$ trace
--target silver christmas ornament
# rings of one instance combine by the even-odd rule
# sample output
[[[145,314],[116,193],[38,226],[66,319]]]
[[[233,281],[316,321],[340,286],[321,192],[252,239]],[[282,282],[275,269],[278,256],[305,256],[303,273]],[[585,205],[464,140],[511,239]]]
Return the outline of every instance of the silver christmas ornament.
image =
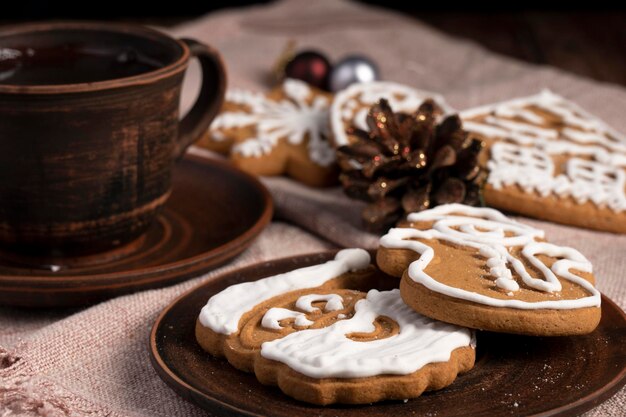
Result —
[[[368,58],[363,56],[355,55],[351,55],[342,59],[334,65],[330,73],[329,80],[330,90],[334,92],[344,89],[353,83],[362,82],[369,82],[379,80],[379,71],[377,65]]]

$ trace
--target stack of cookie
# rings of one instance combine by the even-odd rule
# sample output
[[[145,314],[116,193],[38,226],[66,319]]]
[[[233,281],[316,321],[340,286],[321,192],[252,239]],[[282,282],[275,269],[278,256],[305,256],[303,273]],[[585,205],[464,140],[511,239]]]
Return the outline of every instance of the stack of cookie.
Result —
[[[592,333],[601,319],[601,295],[595,287],[591,263],[578,250],[547,242],[543,231],[511,220],[496,208],[568,224],[621,233],[626,233],[626,138],[578,106],[547,90],[537,95],[462,111],[456,119],[464,128],[455,130],[454,141],[461,146],[469,140],[485,142],[473,172],[483,168],[488,173],[483,192],[485,202],[496,209],[455,204],[422,204],[423,211],[410,213],[396,226],[381,237],[374,267],[367,251],[352,248],[338,252],[334,261],[231,287],[212,297],[199,315],[195,332],[200,345],[212,355],[225,357],[235,368],[254,373],[262,383],[277,385],[288,395],[313,404],[360,403],[417,397],[426,390],[442,389],[475,365],[476,330],[537,336],[572,336]],[[288,80],[269,97],[233,91],[208,140],[227,144],[233,160],[243,168],[263,174],[288,174],[310,185],[325,185],[335,180],[333,148],[361,146],[376,163],[378,155],[372,149],[394,143],[399,153],[425,134],[418,122],[414,137],[390,138],[407,117],[420,118],[416,110],[427,97],[447,114],[452,112],[441,97],[394,83],[380,82],[354,85],[332,97],[295,80]],[[359,143],[365,133],[387,122],[390,117],[401,121],[371,139],[376,143]],[[439,125],[425,128],[432,137],[423,155],[436,155]],[[383,97],[387,111],[376,118],[367,113]],[[346,159],[349,170],[364,169],[362,161]],[[266,159],[279,167],[253,169]]]
[[[369,252],[361,249],[343,249],[329,262],[250,282],[234,285],[211,297],[197,319],[196,338],[203,349],[215,356],[224,357],[236,368],[255,373],[260,382],[278,386],[286,395],[314,404],[348,403],[355,404],[414,398],[426,390],[440,389],[452,384],[458,374],[470,371],[474,364],[476,343],[475,329],[540,336],[577,335],[592,332],[600,321],[600,293],[595,289],[591,263],[578,250],[547,243],[543,231],[515,222],[493,209],[450,204],[410,215],[407,223],[382,237],[377,255],[378,268],[371,264]],[[400,288],[380,291],[391,285]]]

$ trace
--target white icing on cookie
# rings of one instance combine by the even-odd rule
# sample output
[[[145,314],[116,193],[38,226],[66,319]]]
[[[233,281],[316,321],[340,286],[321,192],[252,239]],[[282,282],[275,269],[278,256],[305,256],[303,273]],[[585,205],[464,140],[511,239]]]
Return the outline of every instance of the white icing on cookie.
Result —
[[[468,110],[461,113],[464,129],[484,136],[500,140],[491,147],[490,161],[486,164],[490,172],[487,182],[497,189],[515,184],[528,193],[535,192],[544,197],[552,194],[561,197],[572,197],[579,205],[589,201],[599,207],[607,207],[616,212],[626,211],[626,137],[613,129],[578,106],[547,90],[537,95]],[[543,127],[547,120],[544,116],[529,109],[529,106],[559,117],[568,126],[560,130]],[[569,155],[564,174],[557,174],[551,155]],[[483,122],[468,120],[475,117],[486,116]],[[517,117],[525,122],[509,120]]]
[[[354,125],[363,130],[369,130],[365,121],[370,106],[382,98],[387,99],[393,110],[400,112],[415,112],[425,99],[432,98],[447,113],[453,111],[438,94],[412,88],[401,84],[390,82],[372,82],[368,83],[356,83],[341,91],[335,96],[330,110],[330,114],[333,139],[337,147],[350,144],[345,129],[345,124]],[[366,109],[359,107],[359,103],[366,105]]]
[[[490,274],[494,277],[496,286],[509,292],[519,290],[519,285],[514,280],[511,272],[506,265],[507,261],[507,255],[506,250],[502,252],[503,246],[481,246],[479,250],[479,254],[487,259],[486,265],[489,269]]]
[[[282,308],[270,308],[263,317],[261,323],[262,326],[269,329],[278,330],[282,329],[280,322],[282,320],[293,318],[295,326],[300,327],[306,327],[315,323],[307,319],[305,313],[290,310]]]
[[[327,312],[340,310],[344,308],[343,304],[343,300],[341,296],[337,294],[310,294],[301,297],[296,301],[295,307],[303,311],[308,312],[313,312],[318,310],[318,308],[312,305],[314,302],[325,301],[324,311]]]
[[[427,364],[448,361],[453,350],[466,346],[473,346],[474,342],[473,332],[468,329],[430,319],[420,315],[407,306],[401,299],[399,289],[389,291],[370,290],[366,298],[357,302],[354,315],[350,319],[340,320],[325,328],[304,330],[292,333],[282,338],[263,343],[261,347],[261,355],[266,358],[284,363],[295,371],[313,378],[353,378],[374,376],[383,374],[406,375],[417,371]],[[354,341],[347,336],[353,333],[370,333],[375,330],[374,321],[381,316],[385,316],[399,324],[399,333],[390,337],[368,341]]]
[[[452,297],[496,307],[507,307],[521,309],[570,309],[600,306],[600,293],[591,283],[569,270],[592,272],[592,265],[581,253],[574,249],[534,240],[544,236],[543,231],[513,221],[494,209],[478,208],[457,204],[450,204],[436,207],[422,212],[410,214],[407,219],[411,222],[434,222],[430,230],[419,230],[412,228],[394,228],[381,238],[380,245],[387,248],[408,249],[419,253],[420,257],[409,265],[408,274],[411,279],[433,291]],[[428,244],[413,239],[430,240],[434,239],[446,241],[461,246],[467,246],[477,249],[479,255],[487,259],[487,266],[491,263],[490,274],[496,278],[496,285],[504,290],[512,292],[519,290],[519,283],[513,284],[511,271],[503,263],[513,268],[526,286],[541,292],[553,293],[561,290],[561,284],[556,276],[573,282],[585,289],[590,295],[579,299],[530,302],[519,300],[504,300],[450,286],[443,284],[424,272],[434,256],[434,250]],[[532,277],[521,261],[509,253],[509,247],[522,247],[522,256],[541,272],[543,279]],[[560,258],[549,268],[535,256],[539,254]]]
[[[263,94],[242,90],[232,89],[227,92],[225,101],[246,106],[250,111],[239,111],[223,112],[216,117],[211,126],[212,137],[219,141],[225,138],[221,129],[252,127],[256,129],[256,137],[248,139],[233,146],[232,152],[247,157],[258,157],[269,154],[283,138],[290,144],[299,145],[308,137],[307,147],[311,160],[318,165],[326,167],[331,165],[335,160],[335,154],[327,139],[330,133],[329,122],[329,100],[323,96],[314,97],[312,103],[308,102],[314,93],[306,83],[297,80],[286,79],[281,87],[286,98],[279,101],[269,99]]]
[[[334,278],[346,272],[361,270],[367,268],[370,262],[370,256],[368,252],[362,249],[346,249],[338,252],[333,260],[320,265],[316,265],[269,277],[252,282],[247,282],[231,286],[210,298],[207,304],[203,307],[199,316],[200,323],[217,333],[229,335],[237,332],[240,319],[247,312],[259,304],[281,294],[291,291],[317,287]]]
[[[252,138],[239,143],[235,145],[237,152],[248,157],[260,157],[268,154],[273,150],[274,145],[266,141],[256,138]]]
[[[285,319],[294,318],[294,324],[298,327],[306,327],[315,323],[307,319],[306,313],[312,313],[320,310],[311,304],[321,301],[325,301],[324,312],[330,312],[340,310],[344,308],[343,303],[343,298],[337,294],[309,294],[299,297],[294,307],[302,311],[295,311],[283,308],[272,308],[268,310],[262,319],[261,325],[266,328],[278,330],[282,328],[279,322]]]

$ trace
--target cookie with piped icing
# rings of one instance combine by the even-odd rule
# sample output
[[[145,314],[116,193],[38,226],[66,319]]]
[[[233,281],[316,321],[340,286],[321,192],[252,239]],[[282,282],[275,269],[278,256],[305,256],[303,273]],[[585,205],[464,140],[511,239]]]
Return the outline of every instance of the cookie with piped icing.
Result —
[[[278,87],[267,94],[239,89],[231,89],[227,91],[222,110],[212,123],[210,128],[197,144],[207,149],[227,155],[235,165],[243,170],[256,175],[267,176],[286,175],[305,184],[313,186],[328,186],[337,182],[337,173],[334,150],[330,144],[329,109],[332,96],[299,80],[287,79]]]
[[[402,298],[414,310],[428,317],[471,328],[501,332],[542,336],[589,334],[597,327],[601,316],[601,294],[594,286],[595,280],[591,263],[576,249],[549,243],[545,239],[543,231],[511,220],[495,209],[473,207],[457,204],[449,204],[409,215],[405,226],[392,229],[381,238],[376,261],[384,272],[401,278],[400,287]]]
[[[242,371],[253,372],[261,383],[278,386],[284,393],[298,400],[320,405],[336,403],[361,404],[384,400],[399,400],[417,397],[426,390],[440,389],[452,383],[458,374],[472,369],[475,358],[475,338],[471,330],[431,319],[416,313],[402,301],[399,290],[381,291],[373,289],[381,274],[370,263],[369,253],[361,249],[347,249],[339,252],[331,261],[255,281],[234,285],[211,297],[201,311],[196,323],[196,338],[202,348],[214,356],[225,357],[234,366]]]
[[[376,81],[374,82],[353,84],[335,95],[330,111],[330,119],[333,144],[337,147],[351,144],[356,138],[351,133],[352,127],[366,132],[370,130],[366,122],[368,112],[372,106],[381,99],[386,99],[395,112],[413,114],[425,100],[432,99],[446,114],[453,111],[441,95],[423,90],[419,90],[402,84],[386,81]]]
[[[575,104],[547,90],[539,94],[467,110],[461,113],[464,128],[473,135],[482,138],[487,145],[484,161],[489,172],[484,194],[487,205],[501,209],[555,222],[594,229],[626,234],[626,137]]]

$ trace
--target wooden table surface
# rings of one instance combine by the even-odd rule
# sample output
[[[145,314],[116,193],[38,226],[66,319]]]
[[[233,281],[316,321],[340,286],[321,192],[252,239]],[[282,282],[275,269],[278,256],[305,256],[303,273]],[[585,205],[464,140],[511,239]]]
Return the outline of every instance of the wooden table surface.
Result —
[[[473,40],[493,51],[532,63],[550,65],[584,76],[603,81],[626,85],[626,13],[621,11],[607,12],[578,12],[568,13],[546,12],[514,12],[485,14],[473,13],[411,13],[417,18],[449,34]]]
[[[485,12],[488,7],[477,4],[466,6],[466,10],[434,4],[375,0],[361,0],[362,2],[394,8],[399,12],[413,17],[451,35],[472,40],[495,52],[532,63],[549,65],[601,81],[626,85],[626,10],[592,11],[574,7],[567,9],[579,11],[524,11],[538,8],[548,10],[550,3],[533,2],[516,5],[517,10]],[[49,2],[42,0],[25,0],[21,2],[12,2],[0,18],[0,25],[22,21],[56,19],[84,19],[121,20],[169,27],[217,9],[267,2],[267,0],[244,0],[214,1],[200,4],[191,0],[180,0],[176,8],[151,3],[149,7],[139,7],[148,0],[139,0],[130,4],[122,0],[113,0],[95,9],[70,7],[71,2]],[[588,9],[595,7],[606,7],[606,0],[596,0],[584,6]],[[507,5],[502,5],[499,10],[506,10]]]

